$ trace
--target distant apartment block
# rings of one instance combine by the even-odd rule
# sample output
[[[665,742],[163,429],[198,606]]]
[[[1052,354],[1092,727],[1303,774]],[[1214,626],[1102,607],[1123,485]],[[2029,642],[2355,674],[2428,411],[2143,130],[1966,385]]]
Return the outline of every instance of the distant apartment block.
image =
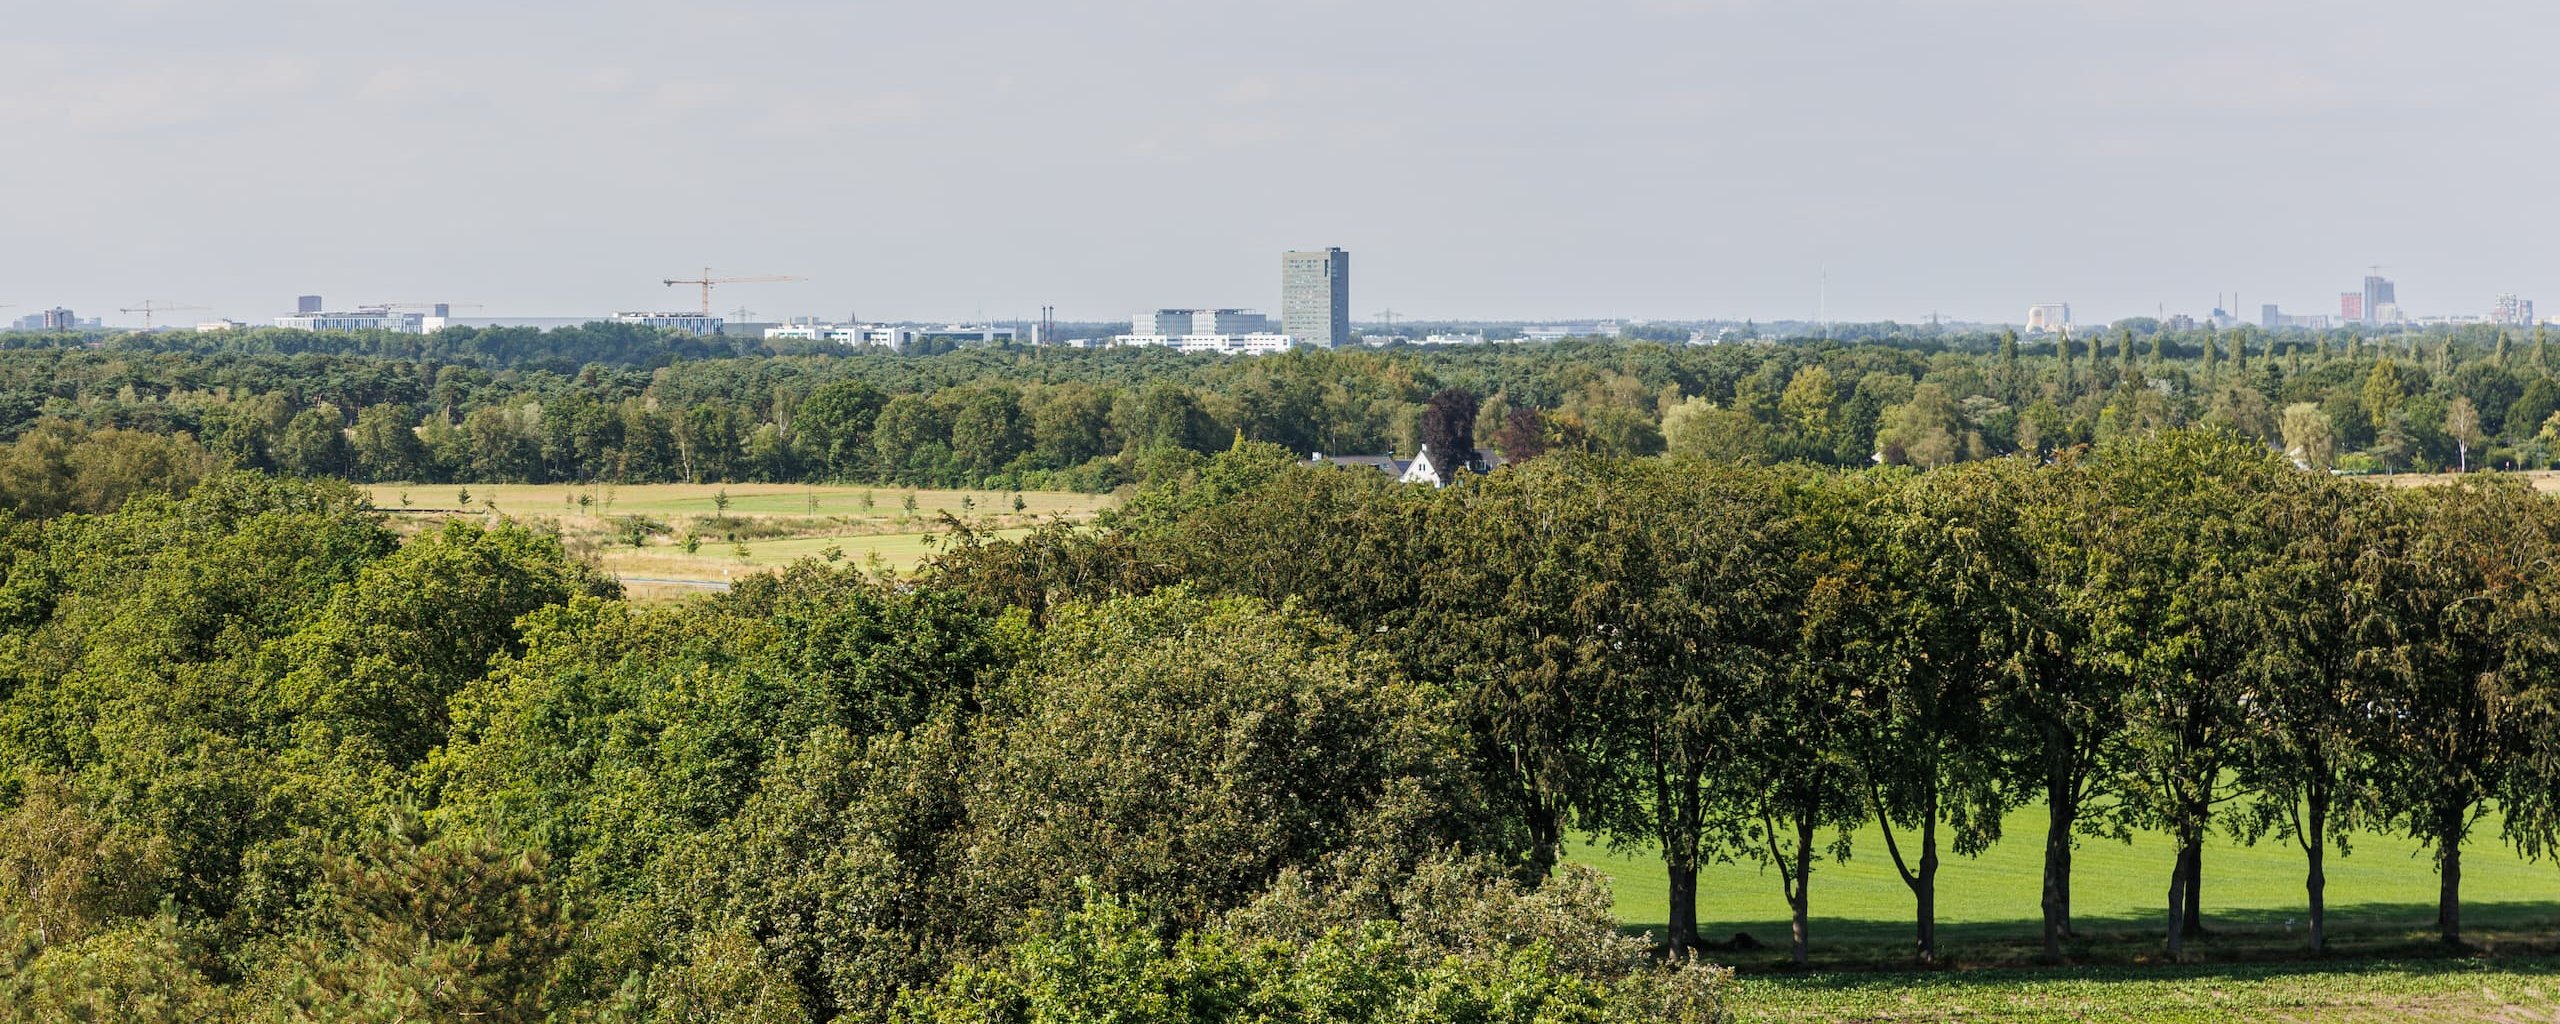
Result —
[[[875,346],[901,352],[921,344],[946,343],[958,345],[988,345],[1012,343],[1016,337],[1015,328],[1008,326],[976,325],[947,325],[936,327],[921,327],[878,324],[810,323],[791,324],[766,328],[761,336],[769,340],[804,340],[829,341],[847,345]]]
[[[1166,336],[1267,334],[1273,332],[1270,318],[1256,311],[1245,309],[1161,309],[1132,316],[1131,335]]]
[[[2505,326],[2529,326],[2536,323],[2534,303],[2513,294],[2503,294],[2496,299],[2490,323]]]
[[[1544,325],[1522,328],[1518,334],[1518,340],[1524,342],[1551,342],[1580,337],[1599,337],[1616,338],[1625,336],[1625,325],[1613,320],[1590,322]]]
[[[2396,306],[2396,290],[2393,282],[2380,276],[2368,276],[2363,279],[2361,310],[2365,323],[2380,323],[2384,306]]]
[[[10,325],[18,330],[52,331],[94,328],[102,326],[101,318],[81,319],[70,308],[56,307],[17,318]]]
[[[2043,303],[2030,306],[2027,312],[2025,328],[2028,334],[2038,334],[2058,332],[2068,327],[2071,323],[2070,306],[2066,303]]]
[[[1348,344],[1352,338],[1348,282],[1348,254],[1338,247],[1317,251],[1289,251],[1282,257],[1282,290],[1281,333],[1302,343],[1321,348],[1332,348]]]
[[[2298,329],[2315,330],[2327,330],[2333,325],[2333,318],[2325,315],[2297,315],[2283,314],[2277,304],[2262,305],[2260,326],[2268,330]]]
[[[722,317],[692,311],[676,312],[655,312],[635,311],[616,314],[616,322],[675,330],[697,335],[715,335],[721,332],[724,322]]]
[[[428,317],[420,313],[382,308],[369,308],[350,311],[311,310],[272,318],[273,326],[284,329],[312,331],[384,331],[407,334],[429,333]]]
[[[1212,334],[1166,335],[1134,334],[1118,336],[1110,340],[1113,347],[1161,347],[1189,354],[1256,355],[1272,354],[1310,345],[1286,334],[1253,333],[1249,334]]]
[[[2366,323],[2365,293],[2359,292],[2348,292],[2340,294],[2339,315],[2340,321],[2346,323]]]

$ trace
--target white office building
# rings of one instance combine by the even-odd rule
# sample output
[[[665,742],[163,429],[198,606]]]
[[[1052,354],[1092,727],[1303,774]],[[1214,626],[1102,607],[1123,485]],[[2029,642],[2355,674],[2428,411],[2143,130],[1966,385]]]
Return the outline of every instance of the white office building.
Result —
[[[902,351],[921,343],[945,342],[955,344],[978,345],[1008,344],[1016,339],[1014,327],[987,325],[946,325],[938,327],[923,327],[877,324],[811,323],[782,325],[765,329],[762,336],[769,340],[800,340],[829,341],[847,345],[871,345]]]
[[[1519,333],[1519,340],[1526,342],[1554,342],[1573,338],[1624,337],[1625,327],[1614,319],[1593,322],[1560,324],[1525,327]]]
[[[1201,335],[1251,335],[1273,333],[1269,317],[1255,311],[1246,309],[1161,309],[1133,315],[1131,335],[1174,337]]]
[[[1182,335],[1136,334],[1117,336],[1110,342],[1116,347],[1162,347],[1189,354],[1255,355],[1278,353],[1301,347],[1310,347],[1289,335],[1262,332],[1245,334],[1192,334]]]
[[[2025,330],[2029,334],[2038,334],[2058,332],[2072,325],[2070,309],[2068,303],[2044,303],[2031,306],[2027,312]]]
[[[274,317],[272,322],[275,327],[292,330],[319,331],[383,331],[406,334],[428,334],[427,317],[421,313],[381,308],[368,308],[342,312],[312,311]]]
[[[616,322],[670,329],[698,335],[717,335],[721,330],[725,319],[709,314],[687,311],[683,312],[624,312],[617,314]]]

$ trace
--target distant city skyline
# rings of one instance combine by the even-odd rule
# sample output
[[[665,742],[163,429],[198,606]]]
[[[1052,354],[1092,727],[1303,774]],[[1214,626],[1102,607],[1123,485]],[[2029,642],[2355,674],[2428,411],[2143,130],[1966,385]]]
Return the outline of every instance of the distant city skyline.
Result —
[[[806,280],[722,289],[718,308],[935,319],[1112,319],[1164,304],[1276,308],[1271,253],[1330,244],[1360,254],[1356,320],[1392,308],[1421,319],[1680,318],[2014,322],[2032,302],[2069,302],[2086,319],[2203,310],[2214,293],[2320,311],[2380,263],[2410,310],[2485,314],[2498,296],[2560,293],[2560,257],[2530,229],[2560,213],[2536,125],[2560,108],[2560,87],[2527,54],[2491,47],[2560,30],[2560,9],[2510,0],[2419,6],[2364,0],[1853,0],[1814,6],[1762,0],[1477,0],[1315,0],[1283,6],[1124,0],[903,5],[633,0],[608,6],[456,0],[433,10],[269,0],[206,4],[103,0],[14,10],[0,84],[6,211],[1,217],[0,304],[112,312],[150,300],[258,322],[310,292],[348,303],[446,301],[519,316],[693,308],[696,296],[658,282],[717,270]]]
[[[1371,327],[1397,322],[1508,322],[1526,324],[1589,322],[1585,316],[1516,317],[1448,315],[1358,317],[1349,312],[1349,253],[1337,248],[1282,252],[1277,317],[1260,314],[1261,306],[1159,309],[1137,313],[1132,328],[1138,335],[1225,334],[1274,330],[1328,347],[1356,340],[1353,324]],[[2150,317],[2277,329],[2454,321],[2518,325],[2536,324],[2534,299],[2509,291],[2493,296],[2486,311],[2408,309],[2397,302],[2397,280],[2366,273],[2358,290],[2341,293],[2333,312],[2302,313],[2300,306],[2264,302],[2254,318],[2244,311],[2240,292],[2216,293],[2203,310],[2157,303],[2152,310],[2098,318],[2074,315],[2071,302],[2033,302],[2018,318],[1950,316],[1939,310],[1919,319],[1885,318],[1911,324],[1944,322],[2011,325],[2035,332]],[[437,322],[450,318],[448,303],[353,303],[343,309],[368,312],[323,314],[324,295],[296,294],[293,312],[244,320],[228,315],[195,318],[198,322],[223,326],[272,325],[323,330],[372,329],[383,325],[367,322],[401,309],[430,311]],[[663,312],[668,303],[630,309],[566,314],[559,310],[482,313],[450,317],[454,323],[555,321],[559,324],[612,319],[635,322],[655,317],[694,315]],[[75,308],[55,307],[0,322],[21,329],[136,325],[79,314]],[[1611,320],[1674,322],[1870,323],[1875,321],[1828,317],[1691,316],[1607,318]],[[147,302],[140,307],[117,307],[116,313],[140,315],[146,327],[158,311],[160,327],[187,327],[187,318],[169,316],[170,311],[203,311],[214,307]],[[700,317],[705,321],[752,311],[755,322],[816,322],[830,319],[813,310],[757,311],[741,306],[727,314],[715,310]],[[911,317],[891,311],[874,322],[1033,323],[1039,318],[975,314],[969,317]],[[1071,313],[1051,318],[1060,322],[1109,323],[1120,316],[1079,317]],[[734,282],[770,286],[796,282],[797,278],[749,277]],[[1153,320],[1171,316],[1184,317],[1183,330],[1163,329]],[[1193,332],[1189,320],[1213,314],[1208,326]],[[1223,318],[1240,314],[1253,323]]]

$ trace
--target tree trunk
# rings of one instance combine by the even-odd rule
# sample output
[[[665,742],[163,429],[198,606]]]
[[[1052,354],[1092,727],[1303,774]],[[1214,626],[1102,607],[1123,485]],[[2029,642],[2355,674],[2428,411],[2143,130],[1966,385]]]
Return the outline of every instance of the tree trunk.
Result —
[[[1936,843],[1935,815],[1923,826],[1922,849],[1917,877],[1913,886],[1916,905],[1918,959],[1925,964],[1934,964],[1937,960],[1936,929],[1934,914],[1935,880],[1939,865]]]
[[[1676,955],[1702,948],[1703,942],[1698,932],[1696,885],[1704,807],[1699,773],[1683,766],[1657,776],[1657,799],[1670,815],[1670,820],[1657,823],[1670,884],[1666,942]]]
[[[1669,907],[1666,942],[1676,959],[1700,948],[1703,943],[1698,931],[1696,888],[1696,869],[1694,864],[1674,864],[1669,867]]]
[[[2042,908],[2044,913],[2043,932],[2044,954],[2048,959],[2058,959],[2061,954],[2060,940],[2070,931],[2070,877],[2072,853],[2072,830],[2076,809],[2068,773],[2058,757],[2048,755],[2049,762],[2047,786],[2048,826],[2045,846]]]
[[[1938,794],[1933,782],[1929,787],[1921,815],[1920,855],[1916,872],[1904,856],[1894,834],[1894,824],[1881,793],[1871,788],[1871,802],[1876,814],[1876,823],[1899,877],[1915,898],[1916,960],[1923,965],[1936,963],[1935,878],[1939,865],[1937,850]]]
[[[1560,859],[1560,848],[1562,840],[1561,814],[1545,799],[1533,795],[1527,802],[1526,824],[1530,833],[1529,871],[1532,878],[1544,879],[1551,875]]]
[[[2168,894],[2166,931],[2167,937],[2167,953],[2172,962],[2179,961],[2182,957],[2185,934],[2183,916],[2188,879],[2182,858],[2180,863],[2173,866]]]
[[[2461,844],[2465,811],[2456,810],[2443,815],[2438,830],[2440,885],[2438,924],[2444,943],[2454,946],[2461,945],[2460,920]]]
[[[1790,960],[1799,967],[1807,963],[1809,952],[1809,879],[1814,846],[1814,824],[1810,815],[1799,816],[1796,822],[1797,840],[1795,855],[1794,891],[1790,894],[1792,947]]]
[[[2313,952],[2325,952],[2325,893],[2324,850],[2314,846],[2309,852],[2309,865],[2306,882],[2308,900],[2309,946]]]
[[[2185,843],[2181,853],[2179,868],[2185,875],[2185,880],[2181,927],[2185,935],[2191,939],[2204,935],[2200,910],[2202,836],[2200,834]]]
[[[2301,855],[2312,860],[2312,869],[2301,880],[2301,886],[2312,901],[2312,952],[2330,952],[2330,875],[2327,871],[2327,862],[2330,858],[2330,785],[2315,780],[2304,795],[2304,817],[2299,824]]]

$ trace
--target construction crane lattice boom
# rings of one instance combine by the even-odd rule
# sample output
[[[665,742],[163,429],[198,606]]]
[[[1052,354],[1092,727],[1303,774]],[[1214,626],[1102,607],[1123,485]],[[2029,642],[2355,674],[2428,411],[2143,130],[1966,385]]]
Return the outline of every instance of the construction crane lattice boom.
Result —
[[[772,283],[798,281],[803,278],[790,275],[766,275],[715,277],[710,267],[704,267],[700,277],[691,279],[661,279],[664,286],[695,285],[700,287],[700,312],[707,317],[712,311],[712,295],[714,286],[724,284],[749,283]]]
[[[212,307],[200,305],[176,305],[147,300],[135,307],[119,307],[118,312],[129,313],[138,312],[144,314],[144,330],[153,328],[153,317],[155,313],[178,311],[197,311],[210,309]]]

